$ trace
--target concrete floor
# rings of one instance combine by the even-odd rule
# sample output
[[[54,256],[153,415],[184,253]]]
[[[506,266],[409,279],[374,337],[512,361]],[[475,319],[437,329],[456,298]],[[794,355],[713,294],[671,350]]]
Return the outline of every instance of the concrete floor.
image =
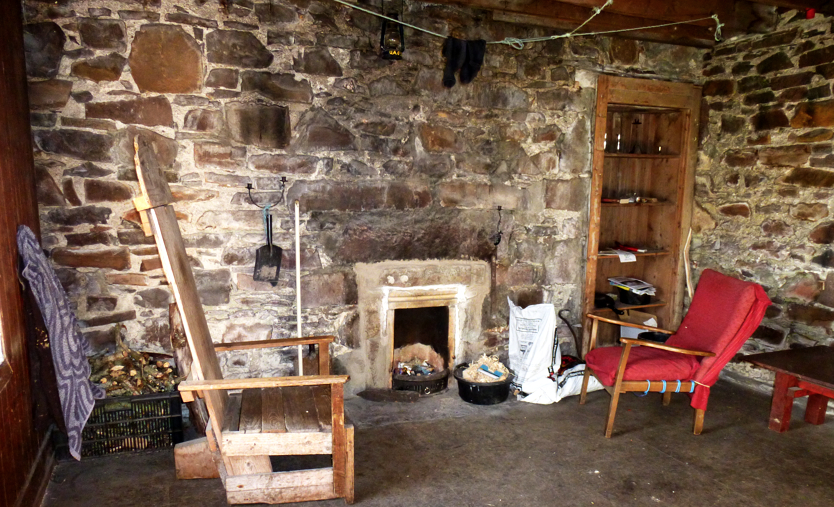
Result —
[[[613,439],[604,439],[602,431],[609,398],[605,392],[590,393],[587,406],[579,406],[576,396],[550,406],[538,406],[512,401],[489,408],[465,404],[454,390],[410,404],[348,400],[348,413],[356,425],[356,504],[362,506],[620,506],[624,505],[725,506],[834,506],[834,422],[814,427],[802,421],[803,410],[796,406],[790,431],[781,435],[767,429],[769,399],[763,395],[721,380],[713,389],[702,436],[691,435],[692,410],[685,395],[675,395],[669,407],[661,407],[660,394],[639,398],[629,394],[621,398]],[[172,452],[156,452],[61,463],[56,470],[42,507],[152,507],[226,506],[220,480],[176,481]],[[310,507],[344,505],[341,500],[296,504]]]

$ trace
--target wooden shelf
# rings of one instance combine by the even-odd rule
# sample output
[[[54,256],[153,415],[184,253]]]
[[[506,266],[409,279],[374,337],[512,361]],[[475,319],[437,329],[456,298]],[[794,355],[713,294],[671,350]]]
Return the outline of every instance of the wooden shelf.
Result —
[[[675,206],[675,203],[667,201],[657,201],[659,202],[647,203],[615,203],[603,202],[601,203],[603,207],[631,207],[654,206]]]
[[[614,153],[604,152],[604,156],[607,158],[640,159],[675,159],[681,156],[678,154],[636,154],[618,153]]]
[[[637,257],[652,257],[669,255],[671,253],[668,251],[652,251],[648,252],[628,252],[633,254]],[[618,255],[614,254],[600,254],[596,255],[598,259],[619,259]]]
[[[619,310],[624,310],[645,308],[662,307],[666,305],[666,302],[658,300],[659,301],[654,301],[644,305],[633,305],[623,304],[619,302],[616,302],[615,307]],[[594,308],[592,311],[593,313],[600,312],[612,312],[611,308]]]

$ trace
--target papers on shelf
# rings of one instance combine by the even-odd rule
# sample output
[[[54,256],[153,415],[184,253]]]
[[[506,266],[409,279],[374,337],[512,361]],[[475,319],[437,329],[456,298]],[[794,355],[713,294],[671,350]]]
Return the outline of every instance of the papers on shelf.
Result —
[[[635,278],[623,277],[611,277],[607,279],[611,285],[630,291],[638,295],[646,295],[655,296],[655,287],[649,283]]]
[[[636,256],[634,253],[623,250],[615,249],[606,249],[599,252],[600,255],[618,255],[620,262],[626,263],[627,262],[636,262]]]

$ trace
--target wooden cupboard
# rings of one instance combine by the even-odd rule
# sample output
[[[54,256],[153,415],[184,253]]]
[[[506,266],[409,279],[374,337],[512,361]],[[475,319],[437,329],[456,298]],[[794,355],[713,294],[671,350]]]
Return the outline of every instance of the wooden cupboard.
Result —
[[[595,308],[595,293],[617,293],[607,280],[615,275],[637,278],[655,285],[656,293],[646,304],[631,305],[616,301],[617,308],[637,308],[657,316],[658,327],[675,329],[681,320],[685,286],[683,253],[690,227],[701,91],[697,85],[602,75],[598,81],[593,154],[593,164],[583,315],[593,313],[613,318],[613,311],[606,308]],[[600,325],[598,344],[613,345],[619,334],[618,325]],[[621,262],[616,254],[607,253],[618,244],[639,248],[634,262]],[[590,326],[586,321],[583,345],[583,356],[587,349]]]

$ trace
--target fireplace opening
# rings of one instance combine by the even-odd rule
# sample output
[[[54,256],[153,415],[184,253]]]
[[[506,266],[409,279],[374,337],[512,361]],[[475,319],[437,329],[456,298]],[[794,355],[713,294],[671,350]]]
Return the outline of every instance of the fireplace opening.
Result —
[[[450,356],[449,341],[450,334],[449,327],[449,306],[438,306],[434,307],[394,309],[393,335],[392,388],[396,390],[404,390],[415,391],[421,394],[429,394],[441,391],[447,388]]]

